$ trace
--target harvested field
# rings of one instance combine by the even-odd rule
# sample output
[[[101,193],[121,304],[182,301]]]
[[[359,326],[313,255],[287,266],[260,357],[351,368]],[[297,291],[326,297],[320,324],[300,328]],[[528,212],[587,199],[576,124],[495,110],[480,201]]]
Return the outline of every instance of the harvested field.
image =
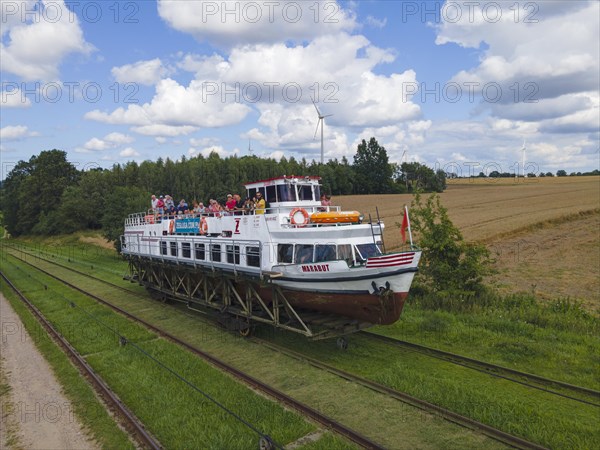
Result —
[[[441,196],[442,202],[448,209],[450,217],[460,229],[467,240],[486,243],[496,258],[499,273],[494,279],[503,292],[536,292],[544,298],[570,297],[579,299],[592,309],[597,309],[600,305],[600,177],[550,177],[530,179],[465,179],[449,181],[448,188]],[[375,217],[375,205],[387,226],[384,237],[388,250],[401,246],[400,234],[394,223],[401,221],[401,211],[404,204],[410,205],[412,195],[348,196],[334,198],[334,202],[346,209],[355,209]]]

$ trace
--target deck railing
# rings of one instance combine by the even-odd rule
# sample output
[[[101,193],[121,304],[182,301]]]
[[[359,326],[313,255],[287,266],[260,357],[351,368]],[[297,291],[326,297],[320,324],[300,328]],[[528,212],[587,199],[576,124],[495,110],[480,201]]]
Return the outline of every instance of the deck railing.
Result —
[[[130,214],[125,220],[125,227],[137,226],[151,224],[160,223],[164,218],[169,220],[176,219],[207,217],[239,216],[252,215],[261,215],[254,210],[248,211],[243,210],[225,211],[214,213],[212,212],[179,214],[173,213],[160,214],[151,210]],[[264,210],[266,215],[273,215],[288,214],[293,210],[297,208],[301,208],[305,210],[310,214],[317,212],[341,212],[341,206],[286,206],[284,207],[268,207]],[[319,225],[317,224],[309,224],[312,225]]]

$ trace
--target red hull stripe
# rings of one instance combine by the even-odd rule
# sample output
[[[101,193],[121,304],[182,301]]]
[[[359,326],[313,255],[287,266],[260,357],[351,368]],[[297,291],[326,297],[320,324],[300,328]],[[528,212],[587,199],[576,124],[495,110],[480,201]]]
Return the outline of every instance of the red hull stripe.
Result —
[[[392,266],[409,264],[413,261],[414,253],[409,253],[405,254],[400,254],[384,256],[380,257],[370,258],[367,261],[366,267],[387,267]]]
[[[367,262],[367,267],[371,267],[390,266],[411,264],[413,260],[404,260],[402,261],[395,261],[375,262]]]

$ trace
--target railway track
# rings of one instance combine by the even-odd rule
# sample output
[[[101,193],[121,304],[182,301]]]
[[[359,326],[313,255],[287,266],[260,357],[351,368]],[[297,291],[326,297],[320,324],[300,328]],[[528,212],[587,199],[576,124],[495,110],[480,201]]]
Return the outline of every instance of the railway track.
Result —
[[[337,376],[427,412],[431,414],[466,428],[473,430],[512,447],[524,449],[543,449],[544,447],[454,412],[439,406],[394,389],[332,366],[313,358],[260,338],[252,337],[251,341],[266,348],[303,362]],[[143,324],[155,332],[172,340],[204,358],[206,354],[190,345],[153,325],[131,314],[119,307],[63,279],[13,255],[16,258],[47,275],[92,298],[133,320]],[[140,295],[128,289],[61,264],[56,264],[66,269],[85,276],[131,294]],[[238,377],[236,368],[233,373],[227,368],[225,363],[217,360],[216,366]],[[312,419],[335,430],[335,425],[329,422],[321,422],[311,415],[307,414]],[[252,379],[249,384],[261,390],[262,388],[251,383],[257,380]],[[345,435],[356,443],[360,443],[343,432],[339,434]],[[208,360],[212,363],[213,357],[209,356]],[[267,391],[263,391],[272,396],[278,398]],[[285,400],[277,399],[288,404]]]
[[[551,379],[486,362],[422,345],[362,330],[359,334],[370,339],[426,355],[488,374],[495,377],[501,378],[555,395],[594,406],[600,407],[600,392],[595,390]],[[566,392],[561,392],[551,388],[560,388]]]
[[[312,408],[300,402],[280,391],[226,363],[147,321],[138,317],[98,296],[83,289],[29,262],[11,254],[11,256],[40,272],[93,299],[130,319],[143,325],[157,334],[181,346],[224,372],[228,373],[252,388],[258,390],[279,402],[293,409],[322,426],[339,434],[363,448],[370,449],[379,449],[384,448],[379,444]],[[269,449],[274,448],[273,443],[267,441],[261,442],[261,448]],[[8,279],[2,274],[2,278]]]
[[[366,331],[361,331],[357,334],[369,339],[410,351],[416,352],[484,373],[551,394],[583,403],[600,407],[600,391],[552,379],[506,367],[426,346]],[[19,249],[19,251],[31,256],[54,264],[65,269],[128,293],[144,298],[145,296],[126,288],[76,269]]]
[[[117,412],[117,417],[121,418],[124,426],[144,448],[156,450],[163,448],[159,442],[146,430],[141,422],[119,399],[118,397],[85,360],[53,326],[34,305],[6,276],[1,270],[0,276],[27,307],[52,338],[57,342],[84,376],[88,379],[100,397]]]

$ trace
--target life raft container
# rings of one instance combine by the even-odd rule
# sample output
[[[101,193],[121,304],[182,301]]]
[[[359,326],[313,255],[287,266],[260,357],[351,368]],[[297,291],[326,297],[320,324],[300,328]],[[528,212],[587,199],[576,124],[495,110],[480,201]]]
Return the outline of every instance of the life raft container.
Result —
[[[313,223],[359,223],[360,219],[360,213],[357,211],[330,211],[328,212],[316,212],[311,215],[310,220]]]

